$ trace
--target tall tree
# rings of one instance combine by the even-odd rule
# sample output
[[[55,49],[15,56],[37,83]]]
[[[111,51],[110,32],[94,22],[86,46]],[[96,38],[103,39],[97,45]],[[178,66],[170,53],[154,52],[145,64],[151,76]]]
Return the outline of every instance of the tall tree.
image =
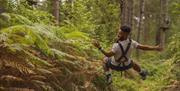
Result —
[[[143,30],[143,37],[144,35],[143,40],[144,43],[148,43],[148,39],[149,35],[147,34],[149,34],[150,26],[150,18],[152,17],[151,13],[149,13],[147,9],[148,7],[147,3],[146,2],[148,1],[144,1],[144,18],[145,16],[144,21],[143,27],[144,25]]]
[[[133,26],[133,20],[132,22],[133,12],[133,0],[120,0],[120,7],[121,13],[120,18],[121,16],[120,20],[121,18],[121,25],[127,25],[131,27]]]
[[[5,8],[4,7],[0,7],[0,14],[4,12],[5,12]]]
[[[137,42],[140,42],[141,34],[143,33],[141,33],[144,29],[143,25],[144,27],[144,18],[145,18],[144,14],[145,4],[145,0],[140,0],[140,5],[139,3],[140,9],[139,16],[138,29],[137,38]],[[139,59],[139,50],[137,50],[137,56]]]
[[[169,27],[169,23],[168,8],[168,0],[160,0],[160,15],[159,20],[160,18],[159,22],[159,26],[160,24],[159,29],[157,32],[156,38],[156,42],[157,44],[161,44],[162,47],[164,47],[165,43],[165,35],[166,31]]]
[[[6,11],[6,7],[8,6],[6,6],[8,2],[7,0],[3,1],[4,0],[0,0],[0,14]]]
[[[148,43],[149,32],[150,28],[150,19],[151,15],[145,12],[145,16],[144,25],[144,30],[143,28],[144,31],[143,36],[144,34],[144,39],[143,37],[144,43]]]
[[[56,25],[59,25],[59,10],[60,4],[59,6],[60,2],[59,0],[52,0],[52,13],[55,18],[55,21]]]

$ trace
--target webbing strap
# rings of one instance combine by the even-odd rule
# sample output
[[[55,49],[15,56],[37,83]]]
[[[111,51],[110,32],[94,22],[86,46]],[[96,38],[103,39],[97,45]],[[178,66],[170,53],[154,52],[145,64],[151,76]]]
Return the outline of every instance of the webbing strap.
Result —
[[[120,48],[122,52],[122,53],[121,57],[117,60],[116,61],[124,64],[122,65],[125,66],[125,63],[123,62],[128,61],[128,59],[126,55],[131,45],[131,39],[129,39],[130,43],[129,41],[127,48],[126,47],[125,51],[121,43],[118,43]],[[122,62],[120,62],[122,58],[124,58],[126,59]]]

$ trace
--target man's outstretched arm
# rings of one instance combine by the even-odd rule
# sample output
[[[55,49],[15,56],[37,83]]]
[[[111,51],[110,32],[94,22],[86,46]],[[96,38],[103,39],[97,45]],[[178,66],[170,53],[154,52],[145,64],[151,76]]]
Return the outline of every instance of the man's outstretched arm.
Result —
[[[115,55],[115,53],[111,51],[107,52],[104,50],[103,49],[100,45],[100,43],[98,41],[94,40],[93,43],[93,45],[101,51],[106,57],[110,57]]]
[[[162,47],[158,46],[152,46],[139,44],[137,47],[137,49],[146,50],[158,51],[162,51],[164,49]]]

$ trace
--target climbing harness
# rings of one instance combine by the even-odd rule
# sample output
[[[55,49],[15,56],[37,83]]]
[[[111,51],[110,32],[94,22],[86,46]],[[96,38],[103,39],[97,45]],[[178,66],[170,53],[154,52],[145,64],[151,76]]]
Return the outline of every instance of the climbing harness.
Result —
[[[130,49],[131,43],[132,40],[130,38],[129,41],[127,48],[124,50],[122,44],[118,42],[118,44],[120,48],[122,53],[121,57],[117,60],[115,61],[121,63],[118,65],[121,65],[122,64],[124,68],[125,66],[125,62],[129,61],[128,60],[128,57],[126,56],[129,49]],[[124,57],[125,60],[121,61]]]
[[[126,56],[129,49],[130,49],[131,43],[131,39],[129,39],[129,42],[127,47],[124,51],[123,46],[119,43],[118,43],[120,48],[122,52],[122,54],[120,58],[117,59],[119,60],[114,60],[120,64],[117,66],[116,66],[112,64],[111,65],[111,60],[112,59],[108,58],[108,62],[106,63],[106,67],[109,68],[110,68],[117,71],[121,71],[121,72],[130,69],[128,68],[132,68],[133,63],[131,59],[130,62],[130,64],[129,65],[125,65],[125,61],[126,62],[129,60],[127,56]],[[124,59],[122,62],[123,57]]]
[[[122,44],[118,42],[118,44],[120,48],[122,53],[121,57],[117,60],[116,61],[116,62],[120,62],[120,63],[119,66],[122,64],[123,66],[121,72],[121,78],[123,75],[123,71],[124,71],[132,67],[132,60],[128,66],[125,65],[125,62],[129,61],[128,60],[127,56],[126,56],[129,49],[131,45],[131,39],[129,39],[129,42],[127,47],[126,50],[124,50]],[[125,60],[124,59],[121,63],[120,61],[124,58]]]

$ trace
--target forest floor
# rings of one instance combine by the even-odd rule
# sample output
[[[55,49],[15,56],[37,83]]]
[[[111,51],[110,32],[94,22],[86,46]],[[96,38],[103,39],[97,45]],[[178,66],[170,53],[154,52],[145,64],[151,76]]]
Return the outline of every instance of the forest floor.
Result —
[[[174,80],[176,81],[174,81],[169,85],[165,88],[166,89],[162,91],[180,91],[180,81]]]

